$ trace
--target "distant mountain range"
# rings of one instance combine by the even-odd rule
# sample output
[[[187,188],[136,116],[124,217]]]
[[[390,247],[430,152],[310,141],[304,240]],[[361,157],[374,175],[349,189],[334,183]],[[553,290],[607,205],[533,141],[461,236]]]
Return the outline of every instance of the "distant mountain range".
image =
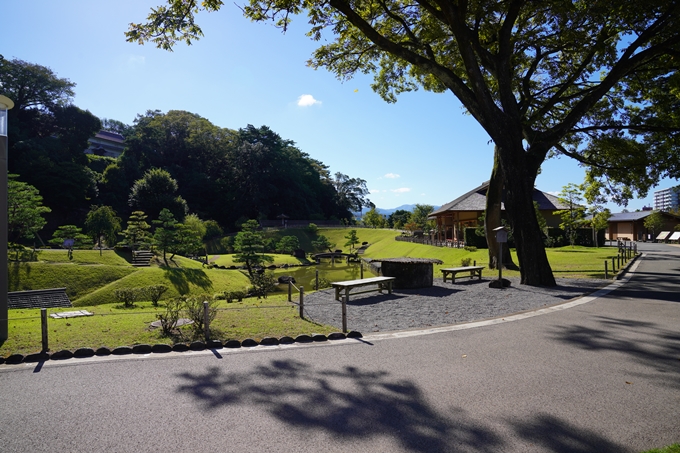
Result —
[[[409,212],[413,211],[416,205],[414,204],[407,204],[403,205],[393,208],[386,209],[384,208],[380,208],[376,207],[376,211],[380,214],[388,216],[398,210],[404,210]],[[371,209],[367,208],[363,208],[361,213],[353,213],[358,217],[362,217],[364,213],[368,212]],[[438,210],[440,206],[434,206],[434,210]]]

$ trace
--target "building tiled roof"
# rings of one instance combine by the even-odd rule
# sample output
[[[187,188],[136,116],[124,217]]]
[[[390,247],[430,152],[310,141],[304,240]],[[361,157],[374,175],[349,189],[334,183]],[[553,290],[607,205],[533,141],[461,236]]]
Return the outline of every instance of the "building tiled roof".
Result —
[[[486,195],[488,188],[489,182],[487,181],[474,189],[446,204],[430,214],[430,218],[434,217],[438,214],[454,211],[484,211],[486,207]],[[568,209],[568,207],[559,202],[558,198],[550,194],[534,189],[533,200],[538,202],[539,210],[546,211],[551,211]],[[501,210],[505,209],[504,203],[501,203]]]
[[[67,307],[72,307],[71,302],[66,293],[64,288],[56,288],[52,289],[12,292],[8,292],[8,307],[12,309],[27,308],[44,308]]]
[[[628,212],[614,213],[610,216],[609,221],[610,222],[633,221],[637,221],[650,215],[655,211],[641,211],[637,212]]]

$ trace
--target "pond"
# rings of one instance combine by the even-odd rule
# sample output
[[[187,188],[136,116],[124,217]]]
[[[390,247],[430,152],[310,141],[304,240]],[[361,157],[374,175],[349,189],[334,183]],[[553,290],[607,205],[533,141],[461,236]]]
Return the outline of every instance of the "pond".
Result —
[[[348,263],[344,260],[337,260],[332,264],[330,260],[321,260],[320,264],[313,264],[309,266],[293,267],[286,269],[278,269],[274,272],[276,277],[285,276],[291,276],[295,278],[296,286],[303,286],[308,291],[313,290],[317,269],[319,272],[319,279],[324,278],[330,282],[351,280],[361,278],[361,263],[353,262]],[[368,265],[364,263],[364,278],[373,277]],[[281,284],[280,287],[288,286]]]

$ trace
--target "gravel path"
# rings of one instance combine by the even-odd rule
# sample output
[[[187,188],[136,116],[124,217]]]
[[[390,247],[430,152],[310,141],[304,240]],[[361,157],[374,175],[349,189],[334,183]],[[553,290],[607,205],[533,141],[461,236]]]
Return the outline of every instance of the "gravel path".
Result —
[[[395,289],[391,295],[376,292],[354,295],[350,294],[350,300],[347,306],[347,329],[366,333],[370,332],[391,331],[447,325],[491,318],[557,304],[591,293],[612,282],[607,280],[589,279],[557,279],[557,286],[553,288],[542,288],[519,285],[519,278],[509,278],[513,286],[501,290],[488,287],[489,279],[467,280],[462,278],[454,284],[443,283],[442,279],[434,279],[434,287],[415,289]],[[331,289],[305,295],[305,317],[313,321],[342,328],[341,303],[334,300],[334,291]]]

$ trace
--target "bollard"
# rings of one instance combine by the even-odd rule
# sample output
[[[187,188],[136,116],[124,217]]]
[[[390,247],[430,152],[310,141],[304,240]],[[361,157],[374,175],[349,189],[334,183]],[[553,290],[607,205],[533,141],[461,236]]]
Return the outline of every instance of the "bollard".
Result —
[[[606,259],[604,262],[605,278],[606,279],[608,279],[608,262]]]
[[[614,257],[612,257],[612,272],[615,273],[616,273],[616,258]]]
[[[363,279],[364,277],[363,260],[360,263],[360,278]]]
[[[315,285],[314,289],[318,291],[319,289],[319,273],[318,269],[316,270],[315,271]]]
[[[347,333],[347,326],[346,303],[347,299],[344,294],[342,297],[341,295],[342,311],[342,325],[343,333]]]
[[[301,319],[304,319],[304,287],[300,285],[299,292],[300,290],[299,303],[299,314]]]
[[[209,314],[209,305],[208,301],[204,301],[203,303],[204,313],[204,334],[206,342],[210,339],[209,328],[210,319]]]
[[[288,285],[288,301],[291,302],[292,302],[292,283],[290,279],[289,278]]]
[[[476,266],[476,260],[473,261],[473,266]]]
[[[47,308],[41,308],[41,317],[42,339],[42,352],[46,352],[49,350],[48,343],[48,327],[47,323],[48,319],[47,314]]]

